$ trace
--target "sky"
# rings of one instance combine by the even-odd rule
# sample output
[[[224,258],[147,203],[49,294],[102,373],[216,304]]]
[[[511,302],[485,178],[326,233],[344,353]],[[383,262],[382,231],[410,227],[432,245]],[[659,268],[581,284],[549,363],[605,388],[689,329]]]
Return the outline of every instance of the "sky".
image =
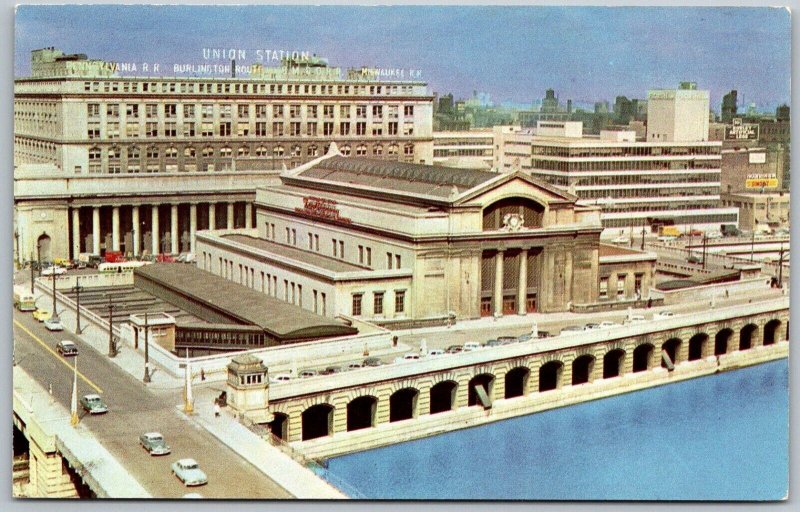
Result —
[[[30,50],[53,46],[67,53],[85,53],[89,58],[138,64],[137,75],[142,75],[140,63],[160,63],[160,76],[187,76],[174,72],[173,64],[228,64],[227,60],[204,60],[203,48],[245,49],[245,64],[256,63],[256,50],[306,51],[327,57],[331,65],[343,68],[364,66],[419,71],[433,93],[452,93],[458,98],[469,98],[474,91],[489,93],[494,101],[526,103],[542,98],[546,88],[554,88],[561,101],[593,102],[617,97],[644,98],[649,88],[676,88],[680,81],[696,81],[699,89],[711,90],[711,108],[719,111],[722,95],[737,88],[740,103],[755,103],[762,111],[790,101],[791,41],[789,12],[781,8],[506,7],[486,6],[454,7],[416,6],[367,7],[337,6],[198,6],[95,5],[71,6],[23,5],[16,10],[15,77],[30,74]]]

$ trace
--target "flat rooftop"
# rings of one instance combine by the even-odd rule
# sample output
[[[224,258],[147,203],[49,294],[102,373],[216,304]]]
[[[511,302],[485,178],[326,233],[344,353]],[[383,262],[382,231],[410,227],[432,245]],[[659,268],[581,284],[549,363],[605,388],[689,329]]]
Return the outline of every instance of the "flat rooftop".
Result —
[[[344,272],[365,271],[372,270],[368,267],[356,265],[338,259],[325,256],[321,254],[300,249],[296,247],[277,243],[272,241],[241,234],[230,234],[220,235],[221,239],[239,243],[258,250],[265,251],[280,257],[302,262],[314,266],[333,272]]]

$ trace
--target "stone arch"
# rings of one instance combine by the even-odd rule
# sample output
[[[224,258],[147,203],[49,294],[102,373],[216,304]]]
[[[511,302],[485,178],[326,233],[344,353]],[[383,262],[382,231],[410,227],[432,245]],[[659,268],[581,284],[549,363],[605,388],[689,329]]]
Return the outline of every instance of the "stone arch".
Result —
[[[715,335],[714,354],[719,355],[726,354],[729,348],[730,342],[733,336],[733,330],[730,328],[724,328]]]
[[[757,332],[758,326],[754,324],[747,324],[740,330],[739,339],[739,350],[741,351],[751,349],[755,340],[754,336]]]
[[[377,408],[378,400],[375,396],[369,395],[364,395],[353,399],[347,405],[347,431],[351,431],[374,427],[375,425],[375,416]]]
[[[504,219],[508,214],[517,215],[524,220],[523,225],[527,228],[535,228],[542,227],[543,218],[546,206],[540,202],[528,197],[510,196],[498,200],[486,206],[483,211],[483,231],[501,229],[504,225]]]
[[[287,413],[275,412],[273,415],[273,420],[267,424],[270,430],[274,436],[285,441],[288,441],[289,423],[289,417]]]
[[[693,361],[702,359],[707,356],[708,350],[708,344],[709,336],[703,331],[692,336],[689,341],[688,361]]]
[[[778,338],[780,337],[779,330],[782,323],[780,319],[772,319],[765,324],[763,334],[763,345],[771,345],[781,340]]]
[[[508,371],[505,376],[505,389],[504,398],[507,399],[522,396],[528,395],[528,382],[530,375],[530,369],[525,366],[517,366]]]
[[[679,364],[680,350],[683,341],[679,338],[670,338],[662,344],[661,351],[662,349],[662,354],[666,353],[673,365]],[[661,365],[663,368],[667,368],[667,363],[663,359],[663,355],[662,358]]]
[[[478,396],[477,387],[482,386],[488,396],[492,397],[495,376],[490,373],[480,373],[471,378],[468,385],[468,406],[478,405],[480,401]]]
[[[543,392],[558,389],[562,387],[562,377],[564,365],[560,360],[552,360],[541,365],[539,369],[539,392]]]
[[[455,405],[456,394],[458,387],[458,383],[453,380],[446,380],[437,383],[430,388],[430,405],[429,414],[435,414],[452,410]]]
[[[302,437],[303,441],[329,436],[333,433],[333,425],[334,407],[328,403],[321,403],[309,407],[303,411],[301,415]]]
[[[594,367],[596,358],[592,355],[588,354],[583,354],[574,359],[572,365],[572,385],[577,385],[591,382],[592,380]]]
[[[633,352],[633,366],[632,371],[635,373],[650,370],[653,366],[653,357],[655,349],[654,345],[650,343],[642,343],[635,348]]]
[[[406,387],[393,392],[389,398],[390,409],[389,422],[393,422],[400,421],[417,417],[417,405],[419,394],[419,390],[413,387]]]
[[[42,262],[47,261],[52,261],[52,244],[51,237],[44,231],[37,239],[37,255],[38,259]]]
[[[603,379],[618,377],[622,375],[624,371],[624,363],[626,352],[620,348],[616,348],[608,351],[603,357]]]

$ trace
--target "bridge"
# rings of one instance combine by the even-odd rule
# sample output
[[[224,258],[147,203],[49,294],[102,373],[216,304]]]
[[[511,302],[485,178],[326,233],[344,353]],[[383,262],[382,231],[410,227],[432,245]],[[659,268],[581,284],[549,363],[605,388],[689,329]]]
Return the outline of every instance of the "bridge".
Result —
[[[788,355],[789,300],[784,298],[699,312],[650,322],[584,332],[455,354],[319,377],[270,384],[268,391],[268,408],[275,418],[269,425],[271,432],[311,458],[329,457],[579,402],[780,358]]]

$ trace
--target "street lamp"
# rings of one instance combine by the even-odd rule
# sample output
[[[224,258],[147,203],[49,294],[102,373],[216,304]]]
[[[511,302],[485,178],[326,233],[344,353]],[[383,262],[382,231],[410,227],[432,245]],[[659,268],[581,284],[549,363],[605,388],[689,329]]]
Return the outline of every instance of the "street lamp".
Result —
[[[31,253],[30,259],[31,279],[31,284],[30,282],[31,290],[31,294],[35,293],[34,292],[34,283],[35,279],[34,272],[33,258],[33,254]]]
[[[76,334],[82,334],[81,322],[80,297],[80,292],[84,289],[79,284],[79,277],[76,277],[76,284],[72,287],[72,291],[76,293]]]
[[[109,316],[108,325],[109,334],[108,355],[111,358],[115,357],[117,354],[113,333],[113,312],[118,306],[112,303],[112,298],[113,298],[111,294],[107,294],[109,302],[107,306]]]
[[[148,314],[146,311],[144,314],[144,330],[145,352],[145,357],[144,372],[143,383],[150,383],[151,381],[150,373],[149,368],[149,355],[148,322]]]
[[[55,266],[51,266],[52,276],[52,285],[53,307],[52,318],[57,321],[58,318],[57,310],[56,293],[56,275]]]

